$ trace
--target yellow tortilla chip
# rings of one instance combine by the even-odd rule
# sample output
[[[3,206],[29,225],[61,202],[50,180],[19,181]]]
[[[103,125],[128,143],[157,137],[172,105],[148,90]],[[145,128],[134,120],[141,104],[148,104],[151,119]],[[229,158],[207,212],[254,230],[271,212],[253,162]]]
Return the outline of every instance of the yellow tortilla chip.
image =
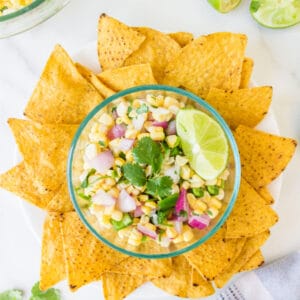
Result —
[[[66,180],[65,181],[47,205],[46,210],[52,212],[67,212],[75,210],[71,201],[70,197]]]
[[[164,276],[169,276],[172,271],[172,263],[171,259],[142,259],[134,257],[129,257],[121,262],[117,265],[113,267],[110,271],[114,273],[135,275],[133,274],[139,275],[143,274],[149,278],[154,278]]]
[[[99,74],[98,76],[102,82],[112,89],[118,91],[120,91],[131,87],[148,84],[156,84],[156,81],[153,75],[152,70],[150,64],[142,64],[138,65],[134,65],[106,71]]]
[[[115,91],[114,91],[109,88],[99,80],[99,78],[90,70],[84,66],[79,63],[75,63],[76,67],[82,76],[92,84],[98,91],[104,99],[108,98],[109,97],[114,94],[115,94]]]
[[[113,18],[104,14],[102,14],[99,19],[98,28],[98,54],[99,62],[103,71],[110,69],[113,69],[121,67],[128,56],[140,47],[145,38],[142,34]]]
[[[6,173],[0,175],[0,187],[9,191],[13,193],[39,208],[46,209],[47,206],[54,194],[53,192],[50,192],[41,186],[38,186],[33,176],[27,168],[25,163],[21,162],[20,164],[7,171]]]
[[[255,236],[248,238],[240,254],[226,269],[220,274],[216,277],[214,281],[217,287],[220,288],[224,286],[234,274],[238,273],[240,269],[257,251],[266,241],[269,237],[270,236],[270,232],[269,231],[265,231]]]
[[[170,294],[180,297],[196,298],[208,296],[214,294],[214,289],[211,284],[211,283],[207,281],[190,265],[188,261],[184,256],[181,255],[176,257],[172,258],[172,263],[173,271],[169,277],[163,277],[152,280],[152,283],[159,288],[160,288]]]
[[[142,275],[120,274],[112,273],[108,272],[103,274],[102,279],[102,287],[104,295],[105,300],[121,300],[125,298],[136,289],[140,286],[147,281],[147,277]]]
[[[146,37],[145,41],[141,45],[140,47],[127,58],[124,63],[125,66],[140,64],[149,63],[152,68],[154,76],[159,84],[161,83],[164,76],[164,70],[167,64],[174,56],[178,54],[181,48],[177,42],[167,35],[153,29],[144,27],[139,27],[134,29]]]
[[[267,230],[272,226],[278,221],[278,217],[276,213],[270,206],[266,204],[263,198],[261,198],[259,194],[242,178],[239,193],[237,198],[233,209],[229,217],[226,222],[226,238],[232,238],[249,237],[258,234]]]
[[[62,227],[63,241],[67,267],[67,271],[69,286],[72,291],[75,291],[82,286],[94,281],[100,280],[102,274],[111,269],[114,265],[118,264],[127,257],[105,245],[101,242],[88,231],[75,212],[68,212],[63,215]]]
[[[31,119],[43,123],[48,123],[79,124],[93,108],[103,100],[103,99],[96,89],[87,81],[81,75],[76,68],[71,59],[62,47],[57,45],[49,58],[38,83],[28,103],[24,114]]]
[[[184,255],[192,266],[197,269],[197,270],[202,276],[208,280],[212,280],[228,266],[233,258],[236,252],[237,247],[237,243],[242,243],[242,240],[226,240],[225,237],[226,230],[223,226],[214,236],[204,243],[195,249],[191,251],[184,254]]]
[[[186,46],[188,44],[193,41],[194,37],[192,33],[188,32],[175,32],[173,33],[169,33],[168,35],[173,39],[182,47]]]
[[[242,124],[250,127],[254,127],[264,118],[268,111],[272,98],[272,87],[268,86],[261,87],[257,87],[248,89],[242,89],[233,91],[228,89],[227,91],[214,88],[210,90],[205,100],[215,108],[222,116],[231,128],[235,129],[238,125]]]
[[[270,205],[274,203],[274,199],[272,195],[266,186],[256,189],[256,192],[265,200],[266,204],[269,204]]]
[[[254,65],[254,63],[253,59],[245,57],[243,62],[242,69],[240,86],[239,88],[241,89],[250,87],[249,86],[250,80],[252,73]]]
[[[236,130],[234,135],[240,152],[243,176],[255,189],[268,185],[272,181],[277,178],[286,167],[294,154],[297,143],[294,139],[282,137],[255,130],[242,125],[240,125]]]
[[[258,251],[254,253],[252,257],[240,268],[239,272],[241,272],[253,270],[259,267],[264,264],[264,257],[261,251],[262,250],[258,250]]]
[[[245,35],[226,32],[221,32],[199,37],[185,47],[181,49],[180,53],[170,61],[165,70],[165,77],[163,81],[164,84],[175,86],[182,86],[205,98],[209,90],[214,87],[221,89],[228,90],[238,89],[240,84],[242,67],[247,39]]]
[[[66,163],[71,143],[72,140],[77,129],[77,125],[60,125],[40,124],[29,120],[15,119],[9,119],[8,123],[12,130],[20,151],[28,168],[30,168],[35,176],[37,181],[50,192],[57,190],[65,179],[66,169]]]
[[[51,213],[47,215],[44,223],[42,245],[41,263],[40,272],[40,290],[46,290],[62,280],[66,279],[66,268],[63,245],[63,241],[60,228],[61,218],[60,213]]]

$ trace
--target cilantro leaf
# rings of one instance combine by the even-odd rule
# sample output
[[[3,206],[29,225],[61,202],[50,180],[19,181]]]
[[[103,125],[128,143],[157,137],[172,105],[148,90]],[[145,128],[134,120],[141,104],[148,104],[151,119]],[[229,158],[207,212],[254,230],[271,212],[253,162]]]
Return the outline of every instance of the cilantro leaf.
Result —
[[[87,188],[88,186],[89,181],[88,181],[90,176],[95,174],[96,172],[96,170],[95,169],[91,169],[88,173],[84,180],[83,181],[80,186],[82,188]]]
[[[123,166],[124,177],[132,184],[136,186],[141,186],[145,185],[146,181],[146,176],[144,171],[141,166],[137,165],[139,164],[134,164],[128,163]]]
[[[59,300],[61,299],[61,295],[59,290],[57,289],[51,288],[45,291],[41,291],[39,287],[39,282],[37,282],[32,288],[31,292],[31,296],[29,300]]]
[[[22,300],[23,292],[23,291],[15,289],[11,289],[13,290],[8,290],[4,292],[0,293],[0,300]]]
[[[136,111],[138,115],[139,114],[140,114],[148,112],[149,108],[148,107],[144,102],[139,108],[138,107]]]
[[[169,196],[171,194],[171,190],[173,182],[170,176],[163,176],[162,177],[158,177],[154,178],[148,180],[146,187],[147,187],[147,193],[148,193],[153,196],[157,197],[162,198]]]
[[[152,171],[155,173],[159,172],[162,164],[163,156],[161,152],[161,149],[158,143],[154,142],[150,137],[143,137],[137,144],[134,148],[132,152],[134,158],[137,163],[143,164],[147,164],[152,166]]]

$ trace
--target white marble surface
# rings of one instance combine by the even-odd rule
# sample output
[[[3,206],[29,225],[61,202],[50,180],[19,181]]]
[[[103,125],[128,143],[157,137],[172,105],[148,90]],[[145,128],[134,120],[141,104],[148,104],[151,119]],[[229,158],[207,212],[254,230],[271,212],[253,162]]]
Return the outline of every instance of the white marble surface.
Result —
[[[61,43],[70,53],[75,52],[90,41],[96,39],[96,28],[98,15],[104,11],[132,25],[145,25],[160,29],[173,31],[184,30],[200,33],[206,33],[225,30],[245,33],[249,36],[248,55],[255,59],[254,79],[258,85],[268,84],[274,86],[273,108],[277,118],[281,134],[293,137],[300,142],[300,26],[278,31],[262,28],[253,21],[248,12],[248,1],[244,0],[238,9],[227,15],[218,14],[203,0],[91,0],[85,1],[73,0],[66,8],[51,19],[30,31],[6,40],[0,40],[0,172],[4,172],[13,165],[15,144],[6,122],[7,118],[21,116],[23,110],[45,62],[55,43]],[[20,209],[19,200],[14,196],[0,190],[0,291],[12,287],[17,287],[29,292],[32,285],[39,277],[40,246],[29,229]],[[299,181],[300,149],[285,172],[281,197],[277,201],[276,208],[280,215],[280,221],[272,230],[272,235],[264,249],[270,260],[300,248],[300,220]],[[84,288],[76,294],[64,293],[64,299],[101,299],[100,286],[95,284]],[[151,299],[152,286],[147,286],[143,293],[137,294],[136,299]],[[166,294],[161,294],[161,299],[167,299]]]

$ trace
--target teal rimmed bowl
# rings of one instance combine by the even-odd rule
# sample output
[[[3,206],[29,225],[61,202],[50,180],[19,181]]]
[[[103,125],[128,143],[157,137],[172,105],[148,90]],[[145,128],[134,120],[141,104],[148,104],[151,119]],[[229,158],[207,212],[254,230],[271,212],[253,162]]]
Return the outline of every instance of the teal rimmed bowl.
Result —
[[[145,85],[135,87],[119,92],[108,98],[101,103],[91,111],[81,124],[73,140],[69,155],[67,169],[67,177],[70,196],[76,211],[82,221],[91,233],[98,239],[107,245],[125,254],[142,258],[154,259],[171,257],[179,255],[191,250],[202,244],[216,233],[226,220],[230,213],[234,205],[239,189],[241,173],[240,161],[238,149],[232,133],[229,127],[219,113],[203,100],[191,93],[182,89],[163,85]],[[146,243],[142,243],[140,247],[135,247],[128,245],[126,239],[120,239],[117,233],[113,228],[109,229],[105,229],[99,226],[87,209],[82,206],[80,199],[77,198],[74,186],[78,185],[79,176],[82,171],[82,150],[88,141],[87,136],[91,125],[103,108],[122,97],[126,99],[142,98],[149,94],[171,96],[176,98],[180,101],[191,103],[198,109],[208,114],[220,124],[227,138],[229,146],[229,157],[228,166],[230,174],[225,187],[225,197],[223,201],[223,205],[220,213],[205,230],[201,230],[193,229],[195,238],[189,242],[183,242],[176,244],[172,244],[167,248],[162,247],[150,239]]]

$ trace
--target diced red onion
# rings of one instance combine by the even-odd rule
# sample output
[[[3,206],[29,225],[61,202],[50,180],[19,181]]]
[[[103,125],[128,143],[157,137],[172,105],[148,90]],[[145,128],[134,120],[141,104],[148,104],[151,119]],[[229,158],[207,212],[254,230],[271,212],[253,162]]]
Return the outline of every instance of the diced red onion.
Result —
[[[113,126],[109,131],[108,130],[107,137],[111,140],[118,138],[124,137],[126,129],[126,126],[121,124]]]
[[[143,215],[143,212],[141,208],[143,208],[141,206],[137,206],[134,212],[134,216],[135,218],[140,217]]]
[[[157,238],[157,233],[155,231],[151,230],[144,226],[139,223],[137,225],[137,230],[143,234],[150,237],[150,238],[155,239]]]
[[[209,224],[210,223],[210,219],[209,216],[205,215],[195,216],[197,215],[191,215],[189,218],[188,223],[192,228],[196,228],[201,230],[202,229],[206,228]]]
[[[161,127],[165,129],[169,128],[168,127],[168,122],[167,121],[157,122],[159,121],[155,121],[151,124],[156,127]]]
[[[117,203],[118,208],[123,212],[130,212],[135,210],[136,208],[136,203],[134,199],[125,191],[127,190],[122,189],[119,195]]]
[[[98,190],[97,192],[92,198],[93,203],[104,206],[111,206],[115,205],[116,199],[102,190]]]
[[[176,134],[177,130],[176,132],[176,122],[177,121],[173,120],[171,121],[170,121],[166,130],[166,134],[168,135],[172,135]]]
[[[127,151],[131,149],[135,141],[134,139],[128,139],[124,138],[120,140],[119,149],[122,151]]]
[[[181,215],[180,214],[181,211],[185,211],[188,212],[188,207],[189,209],[187,198],[187,190],[183,188],[181,188],[180,193],[175,206],[175,211],[177,215]]]
[[[182,222],[178,221],[175,221],[174,223],[174,227],[176,231],[180,234],[182,233],[182,229],[183,225]]]
[[[114,157],[111,151],[108,150],[108,151],[101,152],[101,153],[91,160],[90,159],[89,165],[93,168],[97,170],[100,174],[104,174],[113,166],[114,162]]]

